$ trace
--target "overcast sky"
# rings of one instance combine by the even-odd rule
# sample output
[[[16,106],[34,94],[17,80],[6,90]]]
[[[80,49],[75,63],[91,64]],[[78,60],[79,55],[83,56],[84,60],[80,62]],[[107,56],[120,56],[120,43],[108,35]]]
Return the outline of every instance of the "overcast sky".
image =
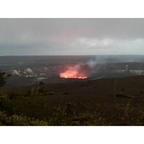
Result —
[[[114,54],[118,55],[123,54],[144,54],[144,19],[0,19],[0,56],[9,55],[99,55]]]

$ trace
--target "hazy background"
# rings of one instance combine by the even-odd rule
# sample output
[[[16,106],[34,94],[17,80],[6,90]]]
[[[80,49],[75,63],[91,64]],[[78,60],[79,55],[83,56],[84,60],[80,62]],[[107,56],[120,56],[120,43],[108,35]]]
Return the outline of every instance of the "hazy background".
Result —
[[[144,23],[144,19],[83,19],[52,19],[0,19],[0,56],[11,55],[124,55],[122,54],[129,55],[144,55],[144,28],[143,30]]]

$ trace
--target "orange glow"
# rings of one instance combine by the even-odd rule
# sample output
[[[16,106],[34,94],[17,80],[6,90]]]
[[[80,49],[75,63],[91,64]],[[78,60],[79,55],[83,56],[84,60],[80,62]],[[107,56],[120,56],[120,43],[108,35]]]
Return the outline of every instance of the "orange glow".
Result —
[[[84,73],[81,69],[79,65],[75,65],[77,66],[68,66],[66,70],[63,72],[59,74],[60,78],[65,78],[68,79],[66,78],[80,79],[86,79],[87,77],[86,73]]]

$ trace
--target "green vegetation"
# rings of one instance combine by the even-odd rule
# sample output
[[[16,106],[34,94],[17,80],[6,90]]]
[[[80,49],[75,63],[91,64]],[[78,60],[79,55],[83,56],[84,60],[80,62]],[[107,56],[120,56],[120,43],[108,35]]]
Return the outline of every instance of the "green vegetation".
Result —
[[[38,119],[33,118],[21,115],[14,114],[10,116],[8,116],[5,112],[1,112],[0,110],[0,125],[2,126],[6,125],[10,125],[11,127],[11,125],[20,126],[29,126],[27,125],[36,126],[47,126],[48,124],[47,122],[38,120]]]
[[[84,91],[75,91],[76,96],[74,95],[74,91],[68,88],[63,89],[63,87],[59,90],[59,85],[55,87],[50,87],[43,83],[33,86],[29,87],[15,88],[12,89],[3,87],[8,77],[5,73],[1,73],[0,76],[0,126],[6,125],[27,126],[27,125],[34,126],[60,126],[73,125],[71,126],[80,125],[86,125],[90,126],[95,125],[144,125],[144,109],[143,105],[144,97],[143,88],[137,91],[138,96],[134,95],[134,96],[128,92],[126,88],[123,90],[115,90],[115,96],[113,96],[113,93],[109,93],[109,95],[103,96],[104,95],[99,96],[91,93],[92,87],[87,95],[84,87],[79,87]],[[82,94],[79,92],[83,92]]]
[[[130,99],[134,97],[132,96],[127,94],[120,92],[122,93],[118,93],[117,92],[116,97],[123,98],[129,98]]]
[[[80,108],[80,104],[76,105],[76,107],[73,107],[74,103],[56,104],[52,104],[53,100],[51,100],[51,96],[53,96],[53,95],[52,91],[46,90],[42,92],[40,92],[41,86],[35,86],[37,87],[33,87],[26,90],[20,90],[22,91],[6,89],[5,88],[1,89],[0,98],[0,125],[19,125],[24,126],[29,125],[34,126],[32,125],[46,126],[44,125],[51,126],[76,125],[134,125],[132,124],[139,125],[144,124],[144,115],[142,112],[138,115],[134,117],[135,119],[135,123],[131,123],[133,122],[133,113],[134,109],[132,107],[130,102],[129,101],[125,104],[124,105],[120,104],[115,105],[113,111],[115,112],[110,115],[107,114],[102,107],[96,106],[95,105],[95,109],[100,111],[96,111],[90,112],[88,111],[78,112]],[[52,95],[48,95],[51,94],[52,93]]]
[[[0,72],[0,87],[2,87],[6,82],[6,74],[4,72]]]

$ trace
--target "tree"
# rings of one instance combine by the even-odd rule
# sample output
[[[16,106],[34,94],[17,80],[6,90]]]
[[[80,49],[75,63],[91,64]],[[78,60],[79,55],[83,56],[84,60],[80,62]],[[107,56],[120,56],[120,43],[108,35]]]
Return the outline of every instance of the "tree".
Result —
[[[7,78],[10,77],[10,74],[6,74],[5,72],[0,72],[0,87],[3,87],[5,85],[6,81]]]

